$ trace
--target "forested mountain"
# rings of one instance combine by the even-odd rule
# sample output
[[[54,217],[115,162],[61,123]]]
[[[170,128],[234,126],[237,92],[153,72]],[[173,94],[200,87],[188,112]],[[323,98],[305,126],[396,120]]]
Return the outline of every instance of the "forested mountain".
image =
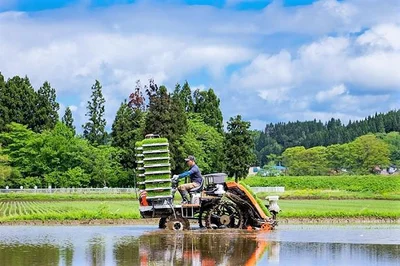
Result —
[[[299,121],[294,122],[270,124],[266,125],[265,130],[261,132],[256,132],[255,141],[255,148],[259,164],[264,165],[267,161],[267,156],[271,154],[279,155],[285,150],[290,147],[301,146],[308,148],[319,146],[328,146],[334,144],[341,144],[350,142],[354,140],[358,137],[370,133],[388,133],[394,131],[400,131],[400,110],[369,116],[363,120],[357,121],[350,121],[347,125],[342,123],[339,119],[332,119],[325,123],[316,120],[303,122]]]

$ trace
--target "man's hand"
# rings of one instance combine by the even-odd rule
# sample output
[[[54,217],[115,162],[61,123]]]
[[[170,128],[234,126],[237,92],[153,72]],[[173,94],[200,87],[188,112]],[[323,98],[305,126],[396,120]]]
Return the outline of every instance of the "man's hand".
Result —
[[[173,175],[172,180],[171,178],[172,182],[175,182],[179,180],[179,175]]]

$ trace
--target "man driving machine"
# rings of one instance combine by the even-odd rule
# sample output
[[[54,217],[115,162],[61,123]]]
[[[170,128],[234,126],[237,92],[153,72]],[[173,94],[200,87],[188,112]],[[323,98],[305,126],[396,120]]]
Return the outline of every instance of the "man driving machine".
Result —
[[[179,182],[178,180],[187,176],[190,176],[190,183],[184,184],[178,186],[178,191],[179,191],[181,195],[183,200],[182,203],[189,203],[190,201],[189,190],[200,186],[202,182],[202,178],[200,170],[196,164],[195,161],[195,157],[191,155],[190,156],[184,160],[186,161],[188,166],[189,166],[189,170],[182,173],[178,175],[174,175],[172,179],[172,182]]]

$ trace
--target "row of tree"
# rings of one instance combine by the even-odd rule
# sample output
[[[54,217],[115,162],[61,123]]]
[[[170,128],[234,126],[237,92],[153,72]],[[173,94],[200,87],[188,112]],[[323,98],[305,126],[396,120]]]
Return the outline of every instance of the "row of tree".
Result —
[[[56,186],[133,186],[135,178],[135,143],[149,134],[155,133],[167,138],[170,144],[172,172],[179,173],[185,169],[184,158],[191,153],[196,156],[198,164],[204,173],[224,171],[237,178],[246,177],[248,166],[255,162],[252,146],[253,141],[249,123],[242,120],[239,115],[228,120],[228,132],[224,133],[220,101],[212,89],[192,91],[188,83],[177,84],[171,93],[165,86],[159,86],[152,80],[143,88],[139,80],[131,94],[122,102],[114,120],[110,134],[106,132],[105,103],[100,82],[96,80],[91,89],[91,98],[87,103],[87,122],[82,126],[83,134],[77,136],[71,109],[67,107],[60,121],[57,114],[59,106],[56,100],[56,92],[47,81],[37,92],[33,89],[28,78],[14,77],[5,81],[0,73],[0,149],[0,186],[17,187],[21,185],[30,187],[51,185]]]
[[[265,131],[255,131],[255,152],[257,156],[258,164],[263,165],[268,161],[267,156],[272,154],[279,155],[288,148],[292,147],[301,146],[308,148],[320,146],[327,146],[335,144],[339,144],[348,143],[355,140],[357,137],[371,133],[383,133],[396,132],[400,131],[400,110],[396,111],[390,111],[384,114],[376,114],[373,116],[368,116],[366,119],[358,121],[351,121],[346,125],[342,123],[340,119],[332,119],[325,123],[317,120],[300,122],[300,121],[284,123],[270,124],[266,125]]]
[[[397,132],[392,132],[388,134],[382,133],[376,135],[372,134],[368,134],[357,138],[353,141],[348,143],[330,145],[326,147],[322,146],[318,146],[307,149],[303,146],[292,147],[285,150],[280,158],[288,169],[288,174],[300,176],[303,175],[324,175],[338,173],[369,174],[379,169],[382,169],[390,166],[391,161],[400,162],[399,152],[400,148],[400,134]]]

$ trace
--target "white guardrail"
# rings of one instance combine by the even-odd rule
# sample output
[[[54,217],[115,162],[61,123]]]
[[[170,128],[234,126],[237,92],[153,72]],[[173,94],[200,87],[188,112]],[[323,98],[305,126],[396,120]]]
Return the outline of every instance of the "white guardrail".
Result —
[[[283,187],[251,187],[251,189],[252,189],[254,193],[267,192],[284,192],[285,190],[285,188]]]

